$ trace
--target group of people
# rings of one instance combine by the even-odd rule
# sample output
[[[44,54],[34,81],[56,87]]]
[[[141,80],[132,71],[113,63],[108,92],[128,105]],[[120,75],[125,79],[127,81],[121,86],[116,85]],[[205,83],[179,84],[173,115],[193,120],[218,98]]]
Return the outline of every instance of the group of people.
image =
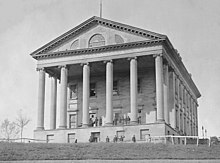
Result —
[[[125,116],[120,116],[122,117],[114,118],[113,121],[113,125],[115,125],[115,126],[119,124],[123,124],[126,125],[130,124],[130,120],[131,120],[129,116],[123,117]],[[140,123],[141,125],[141,116],[138,116],[137,120],[139,125]]]
[[[120,116],[122,117],[114,117],[113,122],[113,124],[114,126],[119,125],[121,124],[126,125],[130,124],[130,120],[131,120],[129,116],[123,117],[125,116]],[[89,120],[89,126],[91,127],[95,127],[102,126],[103,124],[103,122],[102,117],[94,117],[92,114],[92,116]],[[137,120],[138,120],[138,124],[141,124],[141,116],[139,116]]]
[[[122,136],[122,134],[119,138],[115,135],[113,139],[113,142],[116,143],[119,141],[119,142],[123,142],[123,141],[125,137],[126,136]]]
[[[128,116],[125,117],[123,116],[119,117],[116,118],[116,116],[113,120],[113,125],[115,125],[115,126],[119,124],[126,124],[124,125],[130,124],[130,117]]]
[[[91,127],[95,127],[102,126],[102,117],[97,118],[97,117],[92,116],[89,120],[89,126]]]
[[[118,137],[115,135],[113,139],[113,142],[116,143],[119,141],[119,142],[123,142],[125,137],[126,136],[122,136],[122,135],[119,137]],[[133,135],[131,140],[133,140],[131,141],[135,143],[136,141],[135,135]],[[110,139],[107,135],[106,140],[106,142],[109,143],[110,141]]]

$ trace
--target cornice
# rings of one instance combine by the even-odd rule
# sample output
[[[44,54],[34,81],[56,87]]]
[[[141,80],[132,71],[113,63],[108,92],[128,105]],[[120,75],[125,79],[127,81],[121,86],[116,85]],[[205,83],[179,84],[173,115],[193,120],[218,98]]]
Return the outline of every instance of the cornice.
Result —
[[[155,40],[151,40],[135,42],[126,43],[120,44],[110,45],[98,47],[81,49],[64,51],[54,52],[49,52],[45,54],[40,54],[32,56],[37,60],[45,59],[50,58],[60,57],[76,55],[82,55],[87,54],[100,53],[104,52],[121,50],[137,48],[142,47],[147,47],[152,46],[161,45],[165,39],[159,39]]]
[[[173,47],[171,43],[168,38],[165,39],[167,40],[163,42],[163,46],[168,53],[166,53],[170,56],[168,57],[171,57],[175,64],[175,65],[181,73],[181,75],[176,72],[176,70],[174,70],[177,76],[179,76],[180,80],[184,81],[183,80],[183,79],[187,82],[190,87],[194,92],[197,98],[201,97],[201,95],[198,89],[192,79],[190,74],[188,72],[182,61],[182,58],[180,56]]]
[[[58,46],[59,46],[65,42],[78,35],[83,31],[84,31],[92,27],[93,26],[100,25],[108,27],[114,29],[129,33],[147,38],[152,39],[163,39],[167,37],[164,35],[149,31],[135,27],[120,23],[109,20],[94,16],[95,17],[93,17],[89,19],[72,29],[53,40],[48,43],[40,48],[36,50],[30,54],[32,56],[40,54],[43,54],[48,52],[54,48]]]

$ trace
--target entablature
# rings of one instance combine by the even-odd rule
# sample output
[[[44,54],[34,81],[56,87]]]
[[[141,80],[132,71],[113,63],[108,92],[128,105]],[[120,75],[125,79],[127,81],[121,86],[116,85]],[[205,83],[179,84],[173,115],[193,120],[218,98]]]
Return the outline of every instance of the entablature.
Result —
[[[105,51],[97,50],[101,48],[102,47],[95,48],[96,50],[92,49],[95,51],[91,51],[91,53],[88,52],[87,49],[81,50],[81,53],[75,55],[71,54],[76,52],[73,51],[67,52],[66,53],[70,55],[66,55],[62,57],[52,57],[38,60],[37,66],[38,68],[45,67],[49,67],[63,65],[79,64],[84,63],[102,61],[111,60],[125,58],[129,58],[134,57],[151,55],[158,54],[162,54],[162,45],[158,44],[159,45],[141,47],[129,49],[121,49],[109,51]],[[59,52],[54,52],[59,54],[64,52],[57,53]]]
[[[168,63],[172,68],[175,73],[178,77],[180,81],[186,88],[186,89],[196,102],[197,104],[197,97],[198,99],[201,95],[198,89],[192,79],[190,74],[188,72],[183,63],[181,58],[173,48],[169,48],[169,46],[163,46],[163,51],[164,57],[167,61]],[[166,44],[170,42],[168,41],[167,41]]]

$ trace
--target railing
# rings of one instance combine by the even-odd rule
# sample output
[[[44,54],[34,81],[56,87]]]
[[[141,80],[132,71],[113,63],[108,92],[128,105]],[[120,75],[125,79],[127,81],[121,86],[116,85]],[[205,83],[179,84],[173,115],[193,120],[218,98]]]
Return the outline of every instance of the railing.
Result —
[[[147,136],[145,137],[145,141],[149,143],[157,143],[174,144],[185,144],[183,145],[192,144],[196,144],[198,146],[200,144],[206,144],[210,146],[211,146],[212,142],[211,137],[203,138],[199,138],[199,136],[179,136],[168,135],[164,136]]]
[[[12,143],[10,142],[23,143],[45,143],[48,141],[44,140],[36,139],[26,138],[22,138],[12,139],[8,139],[2,138],[4,139],[0,139],[0,142],[8,142]]]

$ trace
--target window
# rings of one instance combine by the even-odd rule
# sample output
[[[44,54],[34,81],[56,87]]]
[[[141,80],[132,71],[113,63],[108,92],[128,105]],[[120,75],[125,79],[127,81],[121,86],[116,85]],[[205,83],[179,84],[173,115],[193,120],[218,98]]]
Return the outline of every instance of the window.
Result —
[[[76,128],[77,121],[76,120],[76,114],[70,114],[69,117],[69,128]]]
[[[180,131],[183,131],[183,127],[182,118],[182,114],[180,112],[180,124],[179,128],[180,126]]]
[[[118,130],[116,134],[118,138],[124,137],[125,133],[125,131],[123,130],[119,131]]]
[[[95,97],[96,95],[96,83],[90,83],[90,97]]]
[[[179,123],[178,112],[178,108],[176,108],[176,115],[175,113],[176,121],[176,128],[179,129]]]
[[[70,49],[73,50],[77,49],[79,46],[79,40],[76,40],[71,44]]]
[[[141,80],[142,79],[138,78],[138,84],[137,82],[138,88],[138,93],[142,93],[141,88]]]
[[[175,92],[177,95],[178,91],[177,93],[178,87],[177,78],[175,76]]]
[[[92,36],[89,41],[89,45],[87,46],[92,47],[104,46],[105,45],[105,41],[104,37],[100,34],[96,34]]]
[[[149,137],[150,136],[149,131],[149,129],[141,129],[140,132],[140,139],[142,140],[146,140],[147,135]]]
[[[113,95],[118,95],[119,91],[118,93],[118,81],[114,81],[113,84]]]
[[[183,103],[185,104],[186,101],[184,100],[186,99],[185,94],[186,96],[184,89],[183,92]]]
[[[124,42],[123,38],[119,35],[115,34],[115,43],[118,44],[124,43]]]
[[[93,139],[92,143],[93,142],[99,142],[100,140],[100,132],[92,132],[91,135]]]
[[[70,85],[70,99],[77,99],[77,85]]]
[[[182,99],[182,95],[181,86],[179,83],[179,98]]]
[[[68,143],[75,143],[75,133],[69,133],[68,136]]]
[[[186,130],[187,128],[186,123],[187,125],[186,121],[186,118],[184,116],[184,135],[187,135]]]
[[[186,91],[185,104],[186,102],[186,107],[188,107],[188,93]]]
[[[53,142],[54,138],[54,135],[47,135],[47,143],[49,143]]]

